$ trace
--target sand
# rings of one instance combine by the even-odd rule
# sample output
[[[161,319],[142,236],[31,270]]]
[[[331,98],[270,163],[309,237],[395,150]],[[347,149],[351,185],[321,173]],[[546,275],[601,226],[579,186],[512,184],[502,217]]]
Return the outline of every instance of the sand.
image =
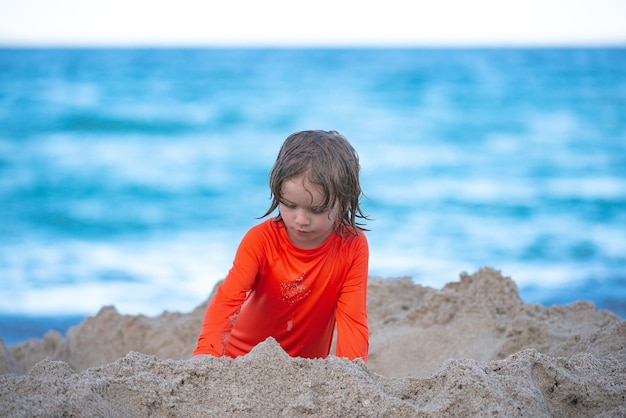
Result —
[[[370,279],[368,305],[371,332],[369,363],[332,357],[314,360],[290,358],[272,338],[257,346],[249,355],[237,359],[211,358],[189,361],[199,331],[206,302],[189,313],[164,313],[156,317],[121,315],[112,307],[104,307],[97,315],[70,329],[65,337],[51,331],[42,339],[9,346],[0,343],[0,416],[113,416],[117,417],[172,416],[259,416],[318,417],[509,416],[626,417],[626,322],[609,311],[599,311],[589,302],[578,302],[565,306],[546,307],[522,303],[515,282],[489,267],[470,275],[464,275],[439,290],[416,285],[409,279]]]

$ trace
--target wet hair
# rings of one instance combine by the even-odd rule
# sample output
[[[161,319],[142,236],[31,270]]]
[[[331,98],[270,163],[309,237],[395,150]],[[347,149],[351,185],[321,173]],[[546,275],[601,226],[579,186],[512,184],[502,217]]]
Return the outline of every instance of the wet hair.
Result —
[[[345,137],[335,131],[310,130],[293,133],[286,139],[281,148],[269,176],[269,183],[272,201],[268,210],[262,217],[268,216],[278,207],[282,200],[282,185],[287,180],[302,176],[311,183],[319,187],[324,198],[323,207],[327,208],[336,207],[338,211],[339,221],[336,226],[336,232],[342,235],[344,229],[357,236],[359,230],[367,230],[356,219],[370,220],[359,207],[362,194],[359,178],[360,167],[358,154]],[[279,212],[276,221],[283,221]]]

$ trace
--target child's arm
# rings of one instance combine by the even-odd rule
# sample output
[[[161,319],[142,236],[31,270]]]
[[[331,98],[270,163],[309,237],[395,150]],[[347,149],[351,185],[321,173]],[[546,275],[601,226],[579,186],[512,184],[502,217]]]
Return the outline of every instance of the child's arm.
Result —
[[[357,241],[353,262],[344,285],[341,290],[337,304],[336,318],[337,322],[337,341],[336,356],[341,357],[346,357],[352,360],[360,358],[367,362],[369,343],[369,334],[366,305],[369,249],[364,233]]]
[[[232,276],[232,269],[231,272],[220,286],[216,294],[209,304],[205,314],[200,335],[198,339],[198,343],[193,355],[205,354],[219,357],[223,355],[233,326],[236,321],[237,315],[241,306],[245,300],[246,293]]]
[[[242,305],[253,288],[259,265],[258,258],[259,251],[258,246],[259,240],[249,231],[242,241],[238,249],[231,269],[210,303],[205,314],[197,346],[192,355],[194,357],[201,354],[220,356],[224,355],[225,350],[230,334]]]

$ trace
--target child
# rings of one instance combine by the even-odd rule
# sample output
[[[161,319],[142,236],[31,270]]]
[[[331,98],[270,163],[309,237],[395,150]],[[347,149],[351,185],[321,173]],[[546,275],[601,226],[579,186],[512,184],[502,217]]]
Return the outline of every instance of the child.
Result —
[[[360,166],[357,153],[345,138],[335,131],[303,131],[290,135],[282,146],[270,174],[271,205],[264,217],[279,209],[278,215],[251,228],[240,243],[231,269],[208,306],[193,358],[203,355],[237,357],[247,354],[254,346],[270,337],[274,338],[291,357],[326,358],[330,351],[334,328],[337,323],[337,339],[336,356],[351,359],[361,358],[367,363],[368,347],[368,328],[366,301],[369,250],[366,238],[357,218],[368,220],[360,208],[361,189],[359,179]]]

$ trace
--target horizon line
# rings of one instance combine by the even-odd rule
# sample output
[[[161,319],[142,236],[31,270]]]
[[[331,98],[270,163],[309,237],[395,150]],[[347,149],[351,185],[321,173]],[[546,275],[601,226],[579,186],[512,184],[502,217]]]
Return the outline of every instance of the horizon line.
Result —
[[[626,48],[626,38],[625,40],[561,42],[347,42],[343,43],[309,42],[292,43],[276,42],[84,42],[20,42],[0,40],[0,49],[585,49],[619,49]]]

